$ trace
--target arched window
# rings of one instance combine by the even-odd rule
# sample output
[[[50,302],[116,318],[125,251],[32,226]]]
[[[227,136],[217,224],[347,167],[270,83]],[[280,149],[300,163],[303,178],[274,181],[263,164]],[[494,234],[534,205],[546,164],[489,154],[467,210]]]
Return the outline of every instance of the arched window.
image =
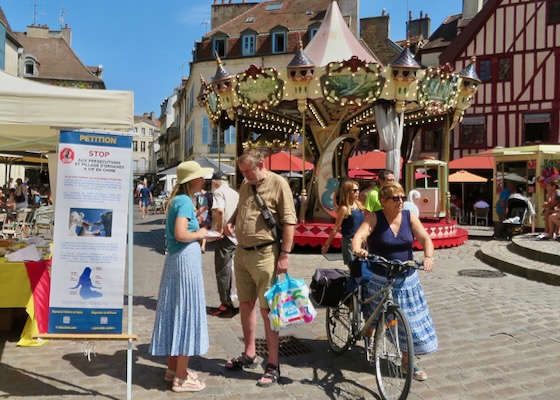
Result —
[[[24,69],[23,74],[29,76],[37,76],[39,75],[38,66],[38,62],[33,58],[29,56],[27,56],[24,61]]]

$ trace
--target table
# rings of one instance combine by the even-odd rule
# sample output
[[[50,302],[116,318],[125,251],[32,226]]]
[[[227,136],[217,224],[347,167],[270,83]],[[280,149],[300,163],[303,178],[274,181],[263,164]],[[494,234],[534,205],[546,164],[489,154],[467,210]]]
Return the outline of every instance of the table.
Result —
[[[6,261],[5,257],[0,257],[0,308],[25,308],[28,315],[29,316],[18,342],[18,346],[38,346],[44,344],[45,340],[32,338],[38,333],[46,333],[48,330],[48,321],[50,286],[50,278],[49,269],[51,264],[51,260],[46,260],[35,262],[10,262]]]

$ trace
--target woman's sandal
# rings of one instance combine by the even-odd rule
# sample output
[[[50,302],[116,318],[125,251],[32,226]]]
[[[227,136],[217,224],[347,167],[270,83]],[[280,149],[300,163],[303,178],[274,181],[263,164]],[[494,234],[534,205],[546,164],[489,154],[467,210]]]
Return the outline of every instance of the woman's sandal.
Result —
[[[245,368],[252,369],[256,368],[259,365],[256,361],[257,356],[249,357],[244,351],[240,357],[234,358],[229,361],[225,364],[225,368],[229,370],[241,370]]]
[[[277,384],[280,378],[280,367],[272,364],[266,364],[265,372],[257,382],[257,386],[262,387],[269,387]]]
[[[171,370],[172,369],[167,369],[164,377],[164,381],[167,382],[173,382],[175,375],[175,371]],[[188,369],[187,370],[188,376],[195,380],[199,379],[197,374],[194,370]]]
[[[428,379],[426,372],[422,370],[419,366],[415,365],[414,364],[413,371],[413,379],[417,380],[418,381],[424,381]],[[405,375],[408,368],[408,366],[407,365],[403,363],[401,367],[401,370]]]
[[[185,379],[181,381],[181,379],[176,377],[173,381],[172,391],[177,393],[186,392],[197,392],[202,390],[206,388],[206,384],[203,382],[188,375]]]

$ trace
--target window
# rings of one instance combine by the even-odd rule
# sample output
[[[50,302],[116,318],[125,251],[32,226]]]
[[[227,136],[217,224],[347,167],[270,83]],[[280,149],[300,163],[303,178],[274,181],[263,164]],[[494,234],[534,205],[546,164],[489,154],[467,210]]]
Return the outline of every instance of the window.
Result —
[[[146,131],[144,127],[142,129],[141,127],[141,132],[142,136],[145,136],[145,133]]]
[[[213,133],[213,129],[211,129],[208,118],[205,114],[202,118],[202,145],[206,145],[210,144],[211,136]]]
[[[255,54],[255,45],[256,39],[255,35],[243,35],[242,38],[242,55],[245,56],[250,56]]]
[[[272,52],[275,53],[281,53],[286,52],[286,32],[273,32],[272,35]]]
[[[441,148],[441,144],[442,128],[435,130],[427,130],[422,133],[422,151],[438,152]]]
[[[25,64],[25,72],[23,72],[27,75],[34,75],[34,63],[31,61],[26,61]]]
[[[498,59],[498,80],[501,81],[510,81],[511,77],[510,68],[511,70],[511,59],[508,57],[503,57]]]
[[[460,146],[478,147],[482,147],[486,144],[485,123],[485,116],[466,116],[463,120],[461,125],[460,140]]]
[[[525,143],[532,143],[547,142],[549,141],[550,125],[550,114],[524,114],[524,123]]]
[[[559,24],[560,22],[560,0],[548,0],[547,3],[547,23],[550,25],[555,24]]]
[[[310,30],[310,34],[309,32],[310,40],[315,36],[318,31],[318,28],[313,28],[311,29]]]
[[[224,132],[224,142],[226,145],[229,144],[235,144],[236,142],[236,131],[234,126],[229,126]]]
[[[138,151],[138,143],[137,141],[133,141],[133,151],[136,152]]]
[[[247,23],[251,23],[255,22],[256,18],[254,17],[247,17],[245,21]]]
[[[478,61],[479,70],[478,75],[481,81],[484,82],[490,81],[492,77],[491,74],[491,60],[487,59],[483,59]]]
[[[213,55],[217,54],[221,57],[225,57],[226,53],[226,48],[227,42],[226,38],[214,38],[213,41]]]
[[[275,4],[271,4],[267,5],[266,10],[267,11],[275,10],[279,10],[281,9],[283,4],[281,3],[277,3]]]
[[[139,151],[144,152],[146,151],[146,142],[143,141],[139,144],[141,144],[141,150]]]

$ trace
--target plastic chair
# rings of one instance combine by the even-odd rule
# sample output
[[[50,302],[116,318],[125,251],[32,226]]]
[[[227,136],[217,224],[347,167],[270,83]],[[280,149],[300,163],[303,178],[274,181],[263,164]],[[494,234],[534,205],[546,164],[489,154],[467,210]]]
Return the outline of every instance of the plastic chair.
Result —
[[[474,221],[474,225],[478,225],[478,221],[480,220],[484,222],[484,226],[488,226],[488,222],[489,208],[480,208],[474,207],[472,217]]]

